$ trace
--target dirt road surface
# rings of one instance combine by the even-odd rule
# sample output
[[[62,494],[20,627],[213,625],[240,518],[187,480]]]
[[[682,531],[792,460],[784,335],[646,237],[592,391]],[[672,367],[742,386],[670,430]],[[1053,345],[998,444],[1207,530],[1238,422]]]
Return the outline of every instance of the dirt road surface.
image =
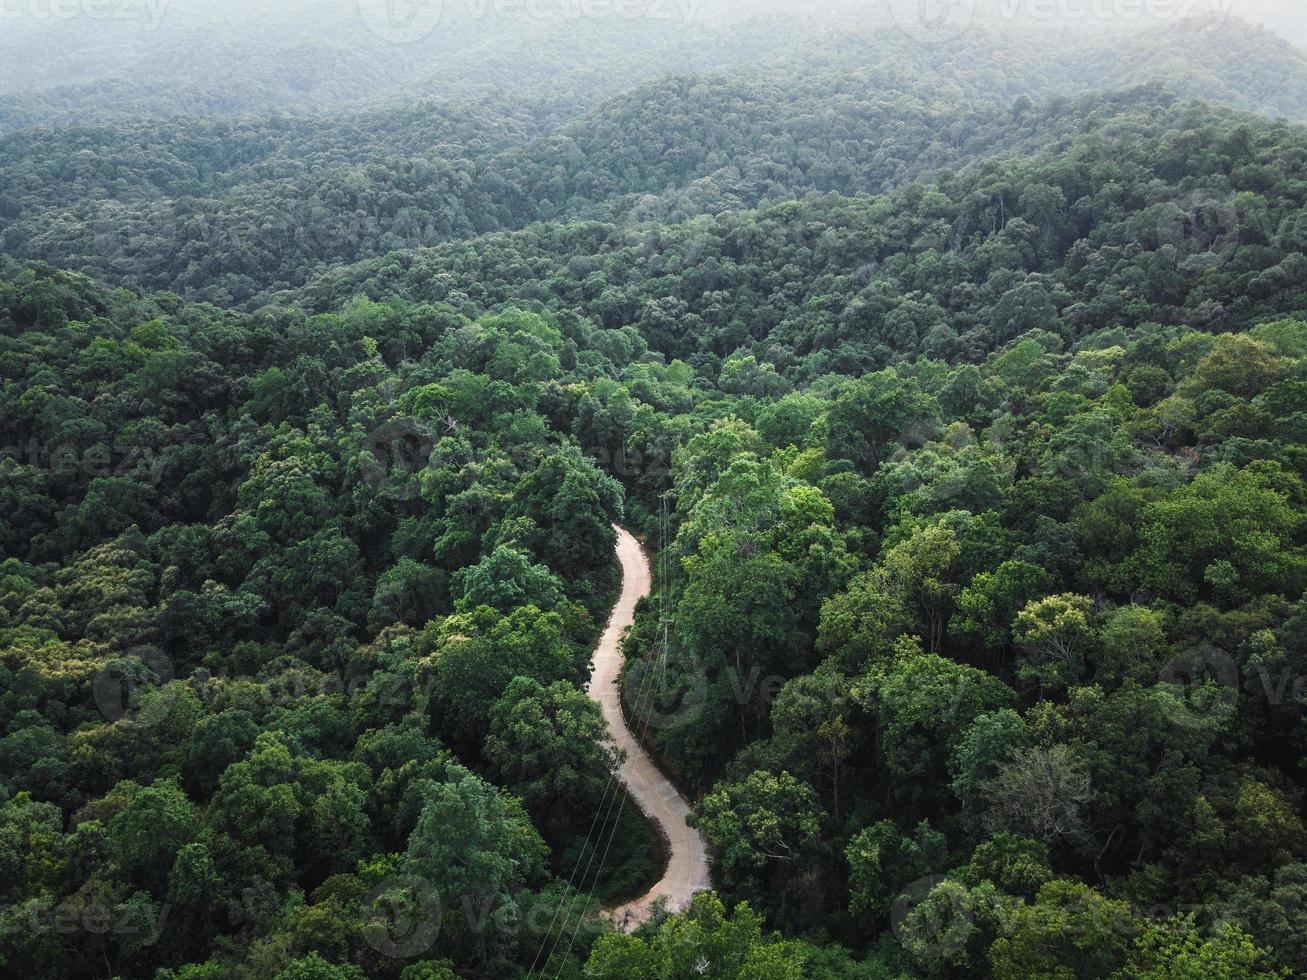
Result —
[[[665,898],[669,909],[676,912],[688,906],[694,894],[711,888],[706,848],[699,833],[685,823],[692,806],[658,768],[627,727],[620,701],[619,675],[623,663],[620,642],[624,631],[632,624],[637,601],[651,592],[650,564],[635,538],[622,528],[617,528],[617,553],[622,573],[621,593],[594,655],[589,695],[599,702],[614,742],[627,754],[618,777],[642,811],[660,827],[669,845],[670,857],[664,877],[646,894],[612,911],[615,919],[628,933],[648,919],[654,902]]]

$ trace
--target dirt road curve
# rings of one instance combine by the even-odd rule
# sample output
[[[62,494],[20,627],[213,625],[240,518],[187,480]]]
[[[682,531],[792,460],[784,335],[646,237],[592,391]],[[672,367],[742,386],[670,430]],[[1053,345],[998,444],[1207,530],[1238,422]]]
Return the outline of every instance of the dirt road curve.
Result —
[[[623,632],[632,623],[637,600],[650,593],[650,567],[637,541],[625,529],[617,528],[617,554],[622,570],[622,591],[595,652],[589,694],[602,705],[603,714],[614,741],[627,754],[619,778],[646,815],[660,825],[670,845],[670,860],[664,877],[645,895],[613,911],[613,916],[629,932],[648,919],[653,902],[666,897],[669,909],[678,910],[687,906],[695,893],[711,888],[705,844],[697,832],[684,822],[692,807],[677,789],[667,780],[628,730],[621,707],[618,681],[622,662],[620,643]]]

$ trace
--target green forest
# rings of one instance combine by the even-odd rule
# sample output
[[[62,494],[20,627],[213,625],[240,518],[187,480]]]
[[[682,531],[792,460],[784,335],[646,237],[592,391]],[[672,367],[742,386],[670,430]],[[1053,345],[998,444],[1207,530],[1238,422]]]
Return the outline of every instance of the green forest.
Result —
[[[226,56],[215,38],[177,32],[141,74],[108,75],[63,49],[58,85],[0,71],[0,759],[0,975],[58,980],[692,980],[1190,980],[1307,977],[1307,54],[1260,26],[1194,20],[1122,37],[1044,37],[982,23],[938,43],[849,23],[767,17],[705,26],[696,38],[639,22],[496,35],[446,62],[424,49],[351,47],[353,21],[327,19],[297,61],[267,40],[232,35],[245,60],[226,93],[210,77]],[[608,911],[646,894],[670,860],[667,837],[617,780],[626,759],[588,687],[594,650],[625,585],[615,553],[620,526],[640,538],[654,574],[622,642],[625,719],[691,810],[687,824],[708,849],[713,887],[627,931]]]

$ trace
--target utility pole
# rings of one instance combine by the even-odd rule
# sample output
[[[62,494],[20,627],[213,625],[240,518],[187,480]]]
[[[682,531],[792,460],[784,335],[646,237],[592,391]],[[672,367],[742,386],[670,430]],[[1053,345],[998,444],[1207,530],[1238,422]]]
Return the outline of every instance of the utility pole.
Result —
[[[662,648],[660,660],[660,685],[665,679],[670,640],[670,627],[675,621],[669,614],[669,581],[667,563],[667,555],[670,533],[670,520],[668,494],[665,490],[660,496],[660,538],[659,561],[659,620],[662,630]]]

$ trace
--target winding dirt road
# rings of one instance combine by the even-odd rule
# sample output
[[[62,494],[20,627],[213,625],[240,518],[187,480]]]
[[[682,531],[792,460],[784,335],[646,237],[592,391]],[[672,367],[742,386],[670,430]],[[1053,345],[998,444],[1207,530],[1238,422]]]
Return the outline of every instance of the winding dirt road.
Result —
[[[698,832],[685,823],[692,807],[655,764],[627,727],[620,701],[619,675],[623,662],[620,643],[624,631],[632,624],[637,601],[651,592],[651,574],[648,561],[634,536],[617,526],[617,553],[622,573],[621,593],[594,655],[589,694],[599,703],[615,744],[627,753],[619,774],[620,781],[645,814],[660,827],[669,844],[670,858],[664,877],[645,895],[612,911],[615,918],[624,930],[632,931],[648,919],[655,900],[666,899],[669,910],[677,911],[686,907],[695,893],[711,888],[706,847]]]

